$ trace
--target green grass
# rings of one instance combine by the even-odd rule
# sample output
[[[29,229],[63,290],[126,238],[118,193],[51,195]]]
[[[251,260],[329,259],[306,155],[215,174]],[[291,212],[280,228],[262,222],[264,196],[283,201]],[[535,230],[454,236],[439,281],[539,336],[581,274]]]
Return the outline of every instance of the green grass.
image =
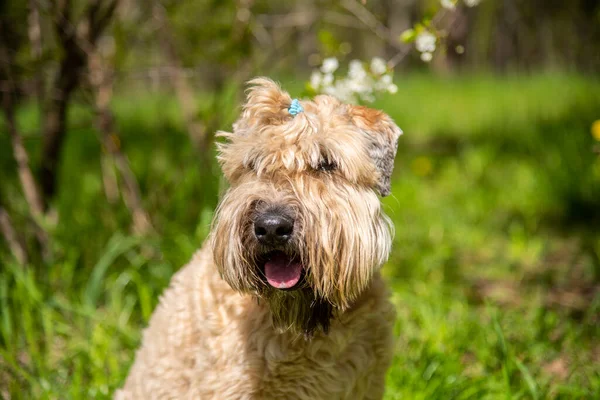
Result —
[[[397,226],[393,253],[384,271],[393,289],[393,300],[398,307],[397,340],[394,363],[388,374],[386,399],[595,399],[600,391],[600,159],[594,152],[600,145],[590,134],[591,123],[600,117],[600,82],[576,76],[554,75],[495,78],[484,76],[444,78],[413,75],[398,78],[400,94],[380,99],[376,105],[392,115],[405,132],[400,142],[392,195],[384,200],[385,208]],[[158,234],[145,240],[129,235],[129,214],[121,202],[109,205],[103,193],[100,171],[100,149],[91,125],[92,115],[82,107],[73,110],[56,203],[61,221],[53,231],[54,261],[26,266],[15,265],[2,241],[0,247],[0,398],[107,398],[124,381],[142,330],[171,275],[186,262],[205,237],[217,198],[218,178],[201,172],[182,125],[175,102],[168,96],[129,96],[115,100],[119,130]],[[30,232],[5,133],[0,135],[0,194],[20,229]],[[33,109],[25,108],[19,119],[35,161],[38,157],[37,118]]]

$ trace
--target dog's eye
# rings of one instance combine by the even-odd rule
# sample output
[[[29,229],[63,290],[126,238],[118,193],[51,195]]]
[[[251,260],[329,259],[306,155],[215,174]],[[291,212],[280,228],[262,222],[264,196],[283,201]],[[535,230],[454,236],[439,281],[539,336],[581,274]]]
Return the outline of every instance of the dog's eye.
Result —
[[[337,169],[337,165],[333,162],[327,159],[323,159],[319,164],[317,168],[320,171],[328,172],[333,171]]]

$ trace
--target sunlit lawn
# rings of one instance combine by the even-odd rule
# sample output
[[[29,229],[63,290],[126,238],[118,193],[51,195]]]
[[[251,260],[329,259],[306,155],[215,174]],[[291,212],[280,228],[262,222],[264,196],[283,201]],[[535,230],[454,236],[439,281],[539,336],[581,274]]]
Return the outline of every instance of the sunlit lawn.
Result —
[[[388,377],[387,399],[599,398],[600,386],[600,163],[589,127],[600,115],[600,82],[562,75],[498,78],[481,76],[446,79],[414,75],[398,77],[399,95],[382,98],[376,105],[392,115],[405,132],[400,142],[392,195],[383,201],[397,228],[393,254],[385,269],[398,311],[396,356]],[[5,246],[0,249],[0,398],[108,398],[125,378],[143,327],[168,279],[191,255],[206,236],[216,198],[219,178],[205,179],[170,96],[127,95],[114,101],[124,148],[139,179],[147,209],[159,234],[144,240],[128,235],[129,215],[122,203],[108,204],[102,188],[99,145],[91,126],[91,114],[81,109],[74,111],[61,173],[61,189],[56,203],[61,219],[55,230],[55,260],[50,265],[18,266],[11,261]],[[21,226],[27,212],[20,196],[6,134],[0,134],[0,194]],[[35,115],[30,108],[21,114],[21,124],[35,159],[38,149]]]

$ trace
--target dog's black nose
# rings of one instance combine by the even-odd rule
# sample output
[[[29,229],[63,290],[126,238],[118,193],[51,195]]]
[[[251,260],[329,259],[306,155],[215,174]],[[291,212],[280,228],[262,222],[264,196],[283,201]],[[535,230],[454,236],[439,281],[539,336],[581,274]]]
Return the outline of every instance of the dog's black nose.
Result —
[[[262,244],[269,245],[281,245],[286,243],[290,238],[292,234],[294,225],[292,219],[280,214],[271,212],[260,215],[257,217],[254,223],[254,231],[257,238]]]

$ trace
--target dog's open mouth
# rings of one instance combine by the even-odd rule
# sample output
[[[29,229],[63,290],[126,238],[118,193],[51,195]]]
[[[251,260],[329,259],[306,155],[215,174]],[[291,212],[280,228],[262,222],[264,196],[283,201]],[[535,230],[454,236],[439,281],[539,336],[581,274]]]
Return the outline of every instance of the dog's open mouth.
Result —
[[[275,251],[266,255],[263,269],[264,275],[268,284],[277,289],[293,289],[300,285],[303,278],[304,270],[303,266],[298,257],[290,256],[281,251]]]

